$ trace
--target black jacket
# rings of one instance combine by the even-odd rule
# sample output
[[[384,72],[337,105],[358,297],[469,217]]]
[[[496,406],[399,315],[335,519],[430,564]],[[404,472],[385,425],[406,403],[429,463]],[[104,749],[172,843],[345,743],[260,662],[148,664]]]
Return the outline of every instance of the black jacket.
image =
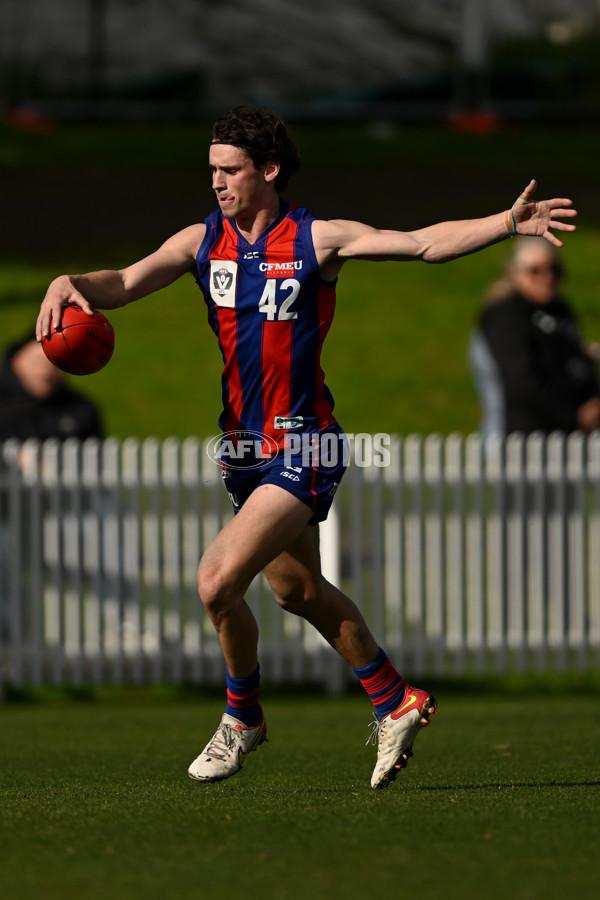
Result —
[[[75,437],[83,440],[90,437],[102,437],[102,427],[100,415],[94,403],[63,384],[53,396],[40,400],[28,394],[21,385],[11,366],[12,356],[21,343],[8,348],[0,364],[0,442],[9,438],[21,440],[36,438],[43,440],[53,437],[61,439]]]
[[[504,400],[505,433],[520,432],[527,434],[537,430],[547,434],[555,430],[570,432],[578,429],[576,411],[580,405],[599,393],[596,365],[584,348],[575,318],[567,303],[561,299],[556,299],[547,304],[533,303],[516,293],[505,300],[486,308],[481,316],[480,331],[486,341],[496,363]]]

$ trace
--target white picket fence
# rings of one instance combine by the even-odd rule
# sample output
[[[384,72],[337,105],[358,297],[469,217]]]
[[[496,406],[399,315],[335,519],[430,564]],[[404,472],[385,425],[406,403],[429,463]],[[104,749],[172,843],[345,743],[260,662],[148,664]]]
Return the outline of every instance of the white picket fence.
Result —
[[[407,674],[436,676],[594,668],[600,661],[600,433],[584,435],[491,439],[484,448],[478,435],[391,438],[387,466],[352,464],[336,496],[333,512],[320,531],[324,572],[356,602],[396,665]],[[223,681],[223,666],[217,640],[197,596],[195,574],[201,552],[231,513],[216,464],[207,456],[202,440],[167,439],[6,443],[0,447],[0,686],[170,682],[204,684]],[[270,680],[317,682],[333,692],[343,690],[349,669],[304,621],[279,611],[262,576],[256,577],[247,596],[261,627],[261,670]]]

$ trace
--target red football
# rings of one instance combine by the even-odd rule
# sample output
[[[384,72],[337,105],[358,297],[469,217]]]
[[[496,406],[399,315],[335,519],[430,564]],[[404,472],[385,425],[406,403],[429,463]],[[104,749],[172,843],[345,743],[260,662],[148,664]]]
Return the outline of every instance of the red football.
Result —
[[[51,326],[50,335],[42,340],[42,347],[48,359],[56,366],[67,373],[75,375],[88,375],[99,371],[109,362],[114,350],[114,331],[108,319],[101,312],[96,312],[91,316],[87,314],[77,305],[71,304],[64,308],[60,328],[56,330]]]

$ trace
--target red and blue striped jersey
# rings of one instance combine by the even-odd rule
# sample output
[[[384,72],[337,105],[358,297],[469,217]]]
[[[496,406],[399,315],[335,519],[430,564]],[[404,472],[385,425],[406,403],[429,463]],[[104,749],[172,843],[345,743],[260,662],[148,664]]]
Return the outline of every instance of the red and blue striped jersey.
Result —
[[[325,383],[320,361],[323,342],[332,322],[335,306],[335,283],[321,279],[311,235],[311,226],[314,216],[310,211],[281,201],[281,212],[255,243],[247,243],[234,222],[217,210],[205,220],[206,233],[197,255],[197,282],[204,295],[210,324],[218,339],[224,363],[222,380],[223,412],[218,422],[223,431],[259,432],[268,436],[282,448],[286,432],[316,432],[336,423],[333,414],[334,401]]]

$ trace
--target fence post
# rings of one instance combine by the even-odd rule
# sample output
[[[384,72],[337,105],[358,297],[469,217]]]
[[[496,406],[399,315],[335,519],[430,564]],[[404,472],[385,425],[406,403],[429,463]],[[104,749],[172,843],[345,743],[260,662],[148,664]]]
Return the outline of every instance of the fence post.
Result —
[[[487,585],[486,546],[486,521],[484,459],[484,449],[480,436],[477,434],[468,436],[465,449],[465,478],[469,493],[469,501],[466,525],[466,606],[465,611],[466,623],[466,646],[469,652],[474,655],[476,672],[481,674],[484,668],[486,656],[485,633],[485,608]]]
[[[528,566],[525,574],[527,591],[526,620],[526,629],[525,636],[529,654],[535,654],[538,670],[542,670],[545,664],[547,653],[547,629],[546,625],[548,596],[548,535],[547,522],[548,500],[548,484],[546,460],[546,438],[540,433],[535,433],[528,436],[526,443],[526,477],[528,488],[527,530]]]
[[[589,578],[586,563],[587,532],[585,511],[586,497],[585,457],[586,449],[586,438],[583,433],[575,432],[569,436],[567,443],[566,471],[568,496],[567,529],[568,579],[567,642],[568,648],[575,656],[578,669],[583,670],[587,655],[587,639],[585,625],[585,596]]]
[[[553,433],[547,439],[547,470],[549,494],[549,505],[547,511],[548,543],[549,549],[548,566],[547,637],[549,646],[554,652],[556,661],[559,669],[564,669],[567,661],[567,618],[569,585],[568,581],[567,542],[567,494],[565,456],[565,436],[561,433]]]
[[[445,626],[445,640],[447,650],[450,654],[456,674],[463,674],[465,663],[465,637],[466,573],[465,575],[466,553],[465,467],[464,452],[465,448],[462,436],[456,434],[448,436],[446,444],[444,480],[450,492],[449,507],[447,517],[446,560],[447,564],[446,579],[447,600]]]
[[[525,464],[525,442],[522,434],[511,434],[506,440],[506,484],[507,490],[506,527],[506,638],[507,648],[516,661],[517,670],[522,671],[525,665],[526,657],[524,637],[525,633],[525,622],[526,588],[525,574],[528,562],[526,531]]]
[[[587,564],[589,573],[587,605],[588,631],[588,638],[590,651],[596,651],[590,657],[590,662],[595,662],[596,667],[600,666],[600,431],[596,431],[588,437],[588,453],[587,482],[589,493],[589,543]]]

